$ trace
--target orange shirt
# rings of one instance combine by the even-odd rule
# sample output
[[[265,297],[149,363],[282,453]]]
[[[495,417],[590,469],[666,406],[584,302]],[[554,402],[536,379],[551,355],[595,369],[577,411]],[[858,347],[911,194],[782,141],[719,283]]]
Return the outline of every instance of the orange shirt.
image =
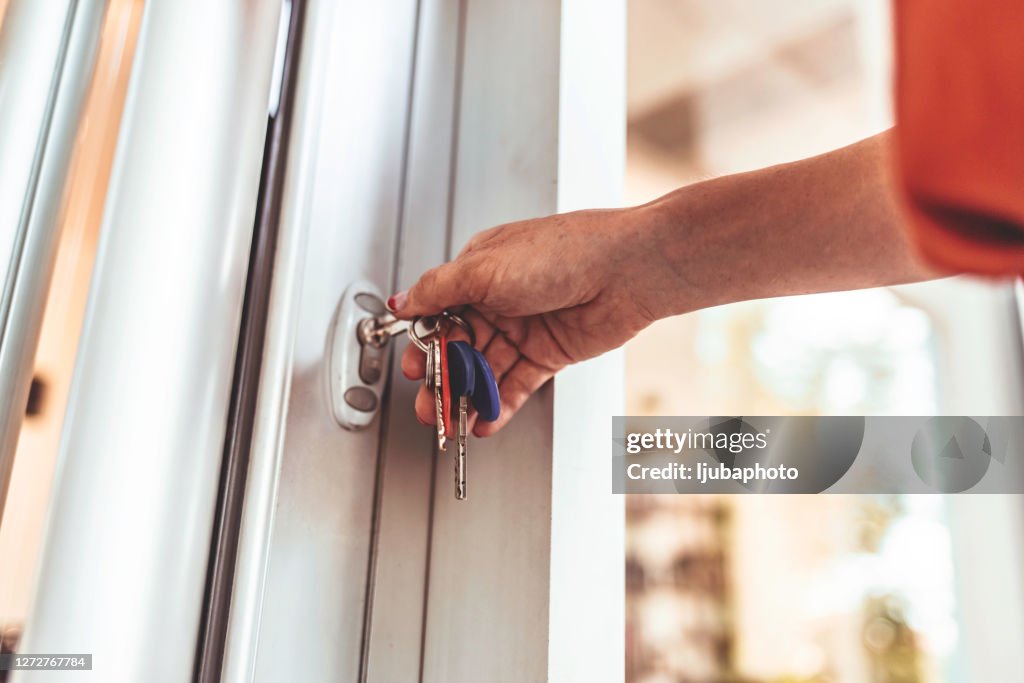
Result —
[[[900,177],[909,208],[911,236],[926,260],[938,269],[999,276],[1024,273],[1024,0],[894,0],[896,36],[896,146]]]

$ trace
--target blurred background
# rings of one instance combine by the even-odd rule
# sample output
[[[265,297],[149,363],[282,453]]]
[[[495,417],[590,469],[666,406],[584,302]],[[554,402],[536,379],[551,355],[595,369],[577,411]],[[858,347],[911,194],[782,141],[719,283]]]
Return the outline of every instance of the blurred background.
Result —
[[[1012,654],[1024,640],[1020,615],[1024,602],[1018,587],[997,586],[997,573],[1021,569],[1021,511],[1015,497],[867,496],[650,496],[627,499],[627,681],[633,683],[734,682],[937,683],[947,681],[1016,680],[1022,663]],[[1008,323],[1007,289],[955,278],[917,286],[747,302],[662,321],[641,334],[626,349],[627,415],[851,414],[855,415],[1022,414],[1016,374],[1019,336]],[[689,182],[815,155],[878,133],[892,124],[890,7],[887,0],[628,0],[628,99],[627,204],[643,203]],[[1000,568],[976,569],[994,556]]]

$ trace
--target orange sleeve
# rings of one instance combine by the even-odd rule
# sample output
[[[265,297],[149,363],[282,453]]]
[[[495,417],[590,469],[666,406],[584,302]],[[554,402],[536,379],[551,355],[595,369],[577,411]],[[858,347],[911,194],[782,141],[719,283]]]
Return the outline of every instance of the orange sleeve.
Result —
[[[997,276],[1024,273],[1024,0],[895,0],[897,125],[895,135],[899,174],[908,206],[912,239],[928,262],[939,269]]]

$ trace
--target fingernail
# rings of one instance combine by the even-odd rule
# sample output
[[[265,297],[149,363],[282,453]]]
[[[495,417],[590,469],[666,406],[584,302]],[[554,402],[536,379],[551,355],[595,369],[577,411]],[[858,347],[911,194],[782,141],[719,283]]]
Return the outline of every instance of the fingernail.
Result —
[[[399,311],[407,305],[408,295],[407,291],[402,291],[390,297],[387,301],[387,306],[390,311],[395,312]]]

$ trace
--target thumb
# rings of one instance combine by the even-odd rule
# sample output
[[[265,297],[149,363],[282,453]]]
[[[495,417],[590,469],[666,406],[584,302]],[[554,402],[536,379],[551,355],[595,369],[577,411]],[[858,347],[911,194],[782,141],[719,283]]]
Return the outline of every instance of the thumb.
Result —
[[[464,259],[458,259],[427,271],[412,287],[389,298],[387,304],[389,309],[399,318],[408,318],[435,314],[452,307],[479,303],[479,294],[482,289],[482,283],[477,276],[478,270],[469,266]]]

